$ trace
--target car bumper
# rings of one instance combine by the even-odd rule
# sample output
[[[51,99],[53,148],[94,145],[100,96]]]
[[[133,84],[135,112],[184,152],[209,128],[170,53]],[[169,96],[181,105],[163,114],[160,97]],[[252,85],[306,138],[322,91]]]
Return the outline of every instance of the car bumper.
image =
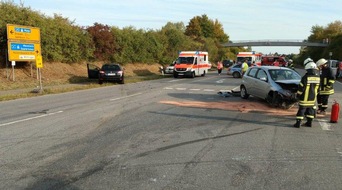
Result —
[[[103,75],[105,76],[101,76],[100,75],[99,80],[104,81],[122,81],[123,80],[123,76],[118,75],[114,76],[107,76]]]
[[[192,73],[194,72],[190,71],[176,71],[177,75],[182,76],[192,76]]]
[[[173,74],[174,70],[165,70],[165,74]]]

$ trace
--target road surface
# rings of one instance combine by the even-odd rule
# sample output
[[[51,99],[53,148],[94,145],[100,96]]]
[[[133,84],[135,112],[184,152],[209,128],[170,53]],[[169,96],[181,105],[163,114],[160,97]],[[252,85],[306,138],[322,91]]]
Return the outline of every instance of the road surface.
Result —
[[[329,123],[329,114],[315,119],[313,127],[292,128],[297,108],[282,110],[271,108],[262,100],[252,97],[246,100],[234,95],[225,97],[217,92],[230,90],[239,85],[241,79],[235,79],[230,76],[210,73],[206,77],[186,78],[168,78],[131,84],[109,86],[100,88],[31,98],[0,102],[0,189],[164,189],[323,189],[340,189],[342,185],[342,131],[340,123],[335,124]],[[330,99],[330,105],[334,99],[341,100],[341,84],[337,83],[335,88],[336,92]]]

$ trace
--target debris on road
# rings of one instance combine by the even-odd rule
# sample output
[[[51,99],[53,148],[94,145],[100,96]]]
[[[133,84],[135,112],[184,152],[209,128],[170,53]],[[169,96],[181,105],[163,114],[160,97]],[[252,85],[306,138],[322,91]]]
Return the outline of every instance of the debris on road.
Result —
[[[230,97],[234,96],[236,97],[240,96],[240,87],[238,86],[230,90],[220,90],[217,94],[222,96],[225,97]]]

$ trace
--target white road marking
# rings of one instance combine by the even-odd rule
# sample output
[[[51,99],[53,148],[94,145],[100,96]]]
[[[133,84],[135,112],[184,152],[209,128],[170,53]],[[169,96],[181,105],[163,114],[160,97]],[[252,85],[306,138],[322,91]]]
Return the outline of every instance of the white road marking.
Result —
[[[216,83],[223,83],[225,79],[221,79],[221,80],[216,81]]]
[[[170,87],[166,87],[163,89],[168,90],[172,90],[174,89]]]
[[[186,88],[176,88],[176,90],[186,90]]]
[[[169,82],[172,83],[170,82],[175,82],[180,81],[185,79],[176,79],[168,81]]]
[[[202,89],[188,89],[191,91],[200,91]]]
[[[211,92],[216,91],[213,89],[205,89],[202,91]]]
[[[37,116],[28,118],[15,121],[2,124],[0,124],[0,127],[9,125],[22,122],[31,120],[44,117],[53,115],[58,114],[64,112],[62,111],[57,111],[59,112],[50,113]]]
[[[143,93],[137,93],[135,94],[134,94],[122,97],[111,99],[110,100],[110,101],[114,101],[123,99],[135,96],[141,95]]]
[[[318,119],[318,121],[321,126],[322,130],[332,130],[331,127],[331,126],[328,122],[327,120],[323,119]]]

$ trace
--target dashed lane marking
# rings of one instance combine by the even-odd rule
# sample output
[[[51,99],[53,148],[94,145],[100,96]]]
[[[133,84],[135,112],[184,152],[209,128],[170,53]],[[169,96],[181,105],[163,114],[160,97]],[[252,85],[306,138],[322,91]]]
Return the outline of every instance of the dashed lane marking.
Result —
[[[176,88],[176,90],[178,90],[183,91],[188,89],[185,88]]]
[[[110,101],[114,101],[123,99],[135,96],[141,95],[143,93],[137,93],[135,94],[134,94],[122,97],[111,99],[110,100]]]
[[[59,112],[55,112],[41,115],[33,117],[23,119],[10,122],[6,123],[0,124],[0,127],[9,125],[18,123],[31,120],[40,118],[53,115],[58,114],[64,112],[62,111],[57,111]]]

